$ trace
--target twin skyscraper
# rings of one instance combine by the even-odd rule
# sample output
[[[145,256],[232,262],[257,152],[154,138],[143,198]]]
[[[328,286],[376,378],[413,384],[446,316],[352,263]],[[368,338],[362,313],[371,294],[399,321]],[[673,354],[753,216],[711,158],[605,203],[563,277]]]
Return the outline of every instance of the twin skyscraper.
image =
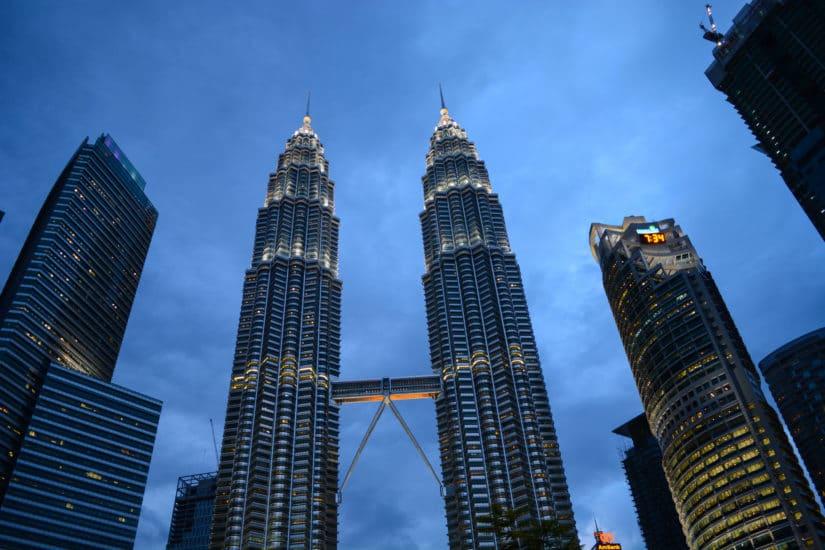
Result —
[[[556,521],[576,538],[570,499],[517,261],[509,245],[502,209],[474,145],[444,106],[429,145],[423,182],[424,210],[421,215],[426,271],[423,277],[433,375],[376,381],[339,382],[341,282],[338,278],[338,219],[334,213],[334,187],[323,148],[308,116],[289,140],[268,183],[264,206],[259,211],[251,266],[246,273],[219,470],[211,548],[284,547],[329,548],[337,544],[339,436],[339,407],[341,403],[380,401],[394,409],[395,398],[435,398],[449,539],[451,547],[496,547],[496,536],[483,528],[495,506],[522,510],[525,517]]]
[[[189,503],[176,508],[206,524],[195,533],[170,535],[169,548],[336,548],[338,541],[338,510],[344,486],[379,416],[388,408],[396,416],[435,476],[444,498],[450,548],[501,548],[503,539],[490,525],[499,510],[517,510],[522,525],[546,522],[554,526],[551,548],[578,543],[571,501],[518,263],[509,241],[502,208],[475,146],[441,101],[442,106],[426,157],[421,221],[425,266],[423,277],[431,367],[402,378],[341,380],[341,281],[338,274],[339,220],[335,214],[335,187],[323,149],[308,112],[279,157],[258,214],[250,267],[246,270],[217,476],[188,476],[178,491]],[[110,383],[158,214],[144,193],[145,182],[109,135],[83,143],[59,177],[38,216],[0,298],[0,548],[128,547],[133,544],[160,412],[161,402]],[[646,447],[649,478],[670,493],[656,503],[671,505],[668,548],[824,548],[823,518],[778,418],[761,391],[759,374],[707,267],[685,231],[672,219],[653,220],[632,216],[617,224],[592,224],[589,243],[646,413],[618,430]],[[717,44],[708,77],[737,107],[822,235],[825,128],[823,43],[825,12],[816,2],[759,0],[742,13],[729,35],[708,31]],[[822,333],[775,352],[762,366],[774,386],[783,389],[780,404],[795,436],[818,422],[822,409],[808,410],[793,394],[822,396]],[[400,399],[433,399],[439,434],[441,476],[437,474],[393,402]],[[339,407],[359,403],[377,403],[377,412],[346,476],[339,476]],[[824,484],[821,429],[799,446],[819,487]],[[776,54],[778,44],[792,52],[792,63]],[[189,516],[172,524],[185,532]],[[652,491],[653,481],[633,490]]]
[[[443,492],[450,548],[499,548],[502,541],[490,524],[498,510],[517,510],[522,522],[556,524],[555,548],[578,543],[572,506],[519,268],[508,238],[502,208],[474,144],[443,104],[426,156],[421,221],[425,262],[423,280],[432,371],[399,378],[340,380],[341,281],[338,276],[338,220],[329,165],[308,113],[289,140],[269,178],[263,207],[259,209],[251,265],[246,271],[217,477],[194,476],[181,486],[169,548],[336,548],[338,541],[338,508],[347,476],[339,476],[339,412],[342,405],[377,402],[378,409],[355,460],[385,407],[393,411],[427,463]],[[37,219],[0,299],[0,413],[6,418],[0,434],[0,544],[10,547],[128,547],[133,543],[160,411],[160,402],[109,382],[158,214],[144,193],[144,181],[109,135],[83,143],[57,181]],[[758,373],[712,278],[686,233],[671,219],[654,221],[628,216],[621,225],[593,224],[589,241],[647,414],[624,432],[655,438],[652,470],[661,466],[686,544],[690,548],[824,547],[825,529],[816,502],[777,417],[761,391]],[[393,402],[399,399],[434,399],[439,434],[441,477],[436,474]],[[207,524],[190,529],[191,517]]]

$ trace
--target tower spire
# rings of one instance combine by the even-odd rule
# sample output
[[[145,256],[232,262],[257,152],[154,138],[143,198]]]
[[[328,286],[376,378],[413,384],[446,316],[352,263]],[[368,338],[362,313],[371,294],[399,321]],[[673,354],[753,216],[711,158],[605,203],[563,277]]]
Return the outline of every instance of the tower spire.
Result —
[[[301,130],[310,132],[312,131],[311,126],[310,105],[311,95],[311,91],[308,91],[307,97],[306,108],[305,114],[303,118],[303,124]]]
[[[448,124],[452,121],[451,120],[448,109],[446,108],[446,104],[443,93],[443,89],[441,84],[439,81],[439,87],[440,105],[441,105],[440,112],[440,117],[438,125],[440,126]]]

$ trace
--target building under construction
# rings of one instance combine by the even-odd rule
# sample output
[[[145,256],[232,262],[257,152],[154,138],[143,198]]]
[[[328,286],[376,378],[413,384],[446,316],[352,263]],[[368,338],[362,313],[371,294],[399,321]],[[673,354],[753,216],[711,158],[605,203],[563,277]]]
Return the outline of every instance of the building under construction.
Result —
[[[201,550],[208,548],[213,510],[216,491],[217,472],[212,472],[179,477],[166,550]]]
[[[758,143],[753,148],[768,156],[780,172],[786,184],[821,236],[825,240],[825,2],[806,0],[754,0],[745,5],[735,17],[731,28],[724,34],[718,31],[712,17],[710,4],[706,7],[710,21],[710,28],[702,26],[705,38],[715,44],[713,51],[714,60],[706,71],[706,76],[717,89],[723,92],[751,130]]]

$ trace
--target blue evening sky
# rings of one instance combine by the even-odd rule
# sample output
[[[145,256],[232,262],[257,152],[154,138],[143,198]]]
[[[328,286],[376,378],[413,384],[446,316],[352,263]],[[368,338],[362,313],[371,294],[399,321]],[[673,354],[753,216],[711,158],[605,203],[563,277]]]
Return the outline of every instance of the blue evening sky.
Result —
[[[116,382],[163,400],[164,406],[139,529],[138,549],[165,545],[177,476],[215,469],[209,422],[214,417],[220,438],[245,267],[249,264],[257,208],[262,205],[267,178],[286,139],[300,124],[307,89],[312,89],[313,124],[324,143],[337,189],[337,213],[341,219],[341,276],[344,282],[342,379],[428,373],[429,368],[422,286],[423,258],[418,215],[424,203],[420,183],[428,140],[438,116],[437,82],[443,81],[449,109],[475,141],[503,204],[511,239],[521,265],[582,541],[590,545],[594,516],[630,550],[643,547],[619,459],[624,441],[610,431],[642,409],[586,239],[590,222],[620,223],[627,214],[675,218],[690,235],[713,274],[755,360],[792,338],[823,325],[825,247],[765,156],[750,149],[754,141],[733,109],[703,76],[712,54],[697,27],[705,2],[614,1],[562,2],[72,2],[18,1],[0,6],[0,208],[8,213],[0,225],[0,281],[5,279],[46,193],[82,138],[109,131],[148,181],[146,192],[161,213],[115,374]],[[442,548],[447,545],[443,506],[434,483],[393,417],[385,415],[354,474],[339,512],[342,549]],[[434,462],[438,459],[433,403],[419,400],[398,405]],[[352,405],[342,411],[342,470],[347,466],[373,412],[373,405]],[[744,0],[717,1],[716,18],[725,30]]]

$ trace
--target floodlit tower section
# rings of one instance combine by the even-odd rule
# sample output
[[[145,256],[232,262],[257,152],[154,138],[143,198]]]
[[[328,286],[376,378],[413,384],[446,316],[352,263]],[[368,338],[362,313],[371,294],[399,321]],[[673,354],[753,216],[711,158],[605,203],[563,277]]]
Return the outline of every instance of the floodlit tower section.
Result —
[[[455,122],[442,102],[441,116],[430,141],[426,172],[422,179],[425,207],[420,216],[425,254],[424,284],[431,360],[434,373],[442,378],[443,391],[436,401],[449,542],[451,548],[495,548],[498,542],[484,527],[493,505],[524,510],[525,516],[537,520],[557,519],[575,538],[575,525],[564,471],[517,260],[511,249],[498,196],[492,190],[486,168],[464,129]]]
[[[823,519],[777,417],[761,392],[759,376],[717,287],[690,240],[673,219],[649,222],[643,217],[627,217],[621,225],[592,224],[590,231],[590,248],[602,271],[604,287],[619,330],[652,432],[662,449],[664,469],[689,548],[823,548]]]
[[[270,547],[333,548],[337,545],[338,405],[332,400],[330,380],[339,375],[341,282],[338,278],[338,219],[334,214],[334,185],[328,174],[329,166],[308,112],[301,127],[290,137],[269,180],[265,202],[259,210],[251,265],[245,276],[235,356],[231,377],[221,452],[211,543],[212,548]]]

